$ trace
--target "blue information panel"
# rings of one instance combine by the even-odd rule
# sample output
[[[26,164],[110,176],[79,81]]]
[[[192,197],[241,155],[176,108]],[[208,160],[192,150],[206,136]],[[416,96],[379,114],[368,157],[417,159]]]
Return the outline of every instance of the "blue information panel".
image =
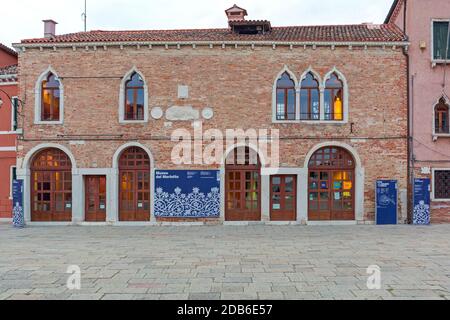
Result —
[[[23,180],[14,180],[13,183],[13,191],[12,189],[13,197],[13,223],[14,227],[22,228],[25,224],[24,220],[23,199]]]
[[[413,223],[416,225],[429,225],[430,223],[430,179],[414,179],[414,206]]]
[[[396,180],[378,180],[376,183],[376,221],[377,225],[386,225],[397,224],[398,202],[398,185]]]
[[[160,217],[191,218],[207,218],[220,216],[220,171],[216,170],[201,171],[199,170],[157,170],[155,173],[155,194],[154,198],[155,208],[155,216]]]

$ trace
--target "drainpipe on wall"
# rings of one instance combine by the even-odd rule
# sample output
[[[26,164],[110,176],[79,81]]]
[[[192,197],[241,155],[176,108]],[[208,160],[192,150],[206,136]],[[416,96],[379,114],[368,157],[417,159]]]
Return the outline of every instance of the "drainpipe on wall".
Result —
[[[411,224],[413,215],[413,190],[414,168],[413,143],[413,123],[410,122],[413,118],[413,109],[411,95],[411,83],[412,79],[410,79],[411,75],[410,68],[410,56],[407,50],[405,49],[402,51],[406,58],[407,64],[407,120],[407,133],[408,137],[407,142],[407,180],[408,184],[407,189],[407,223]],[[403,29],[404,34],[407,34],[407,0],[404,0]],[[409,37],[407,35],[407,40],[409,41]]]

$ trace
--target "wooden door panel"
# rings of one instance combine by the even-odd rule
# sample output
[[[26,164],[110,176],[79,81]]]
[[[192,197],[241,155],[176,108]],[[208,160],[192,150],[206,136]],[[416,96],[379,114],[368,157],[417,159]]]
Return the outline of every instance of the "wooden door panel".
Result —
[[[106,176],[87,176],[85,179],[85,221],[92,222],[106,222],[106,212],[107,208],[106,199]]]
[[[295,221],[297,218],[296,210],[297,204],[297,198],[296,194],[297,192],[296,183],[297,181],[296,176],[290,175],[283,175],[279,176],[271,176],[271,221]]]

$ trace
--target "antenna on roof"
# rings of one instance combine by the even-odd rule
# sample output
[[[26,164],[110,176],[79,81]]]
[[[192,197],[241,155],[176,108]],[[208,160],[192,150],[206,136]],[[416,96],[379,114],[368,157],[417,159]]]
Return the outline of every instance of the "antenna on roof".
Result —
[[[87,0],[85,0],[84,3],[85,7],[84,5],[84,12],[82,14],[82,18],[84,22],[84,30],[86,33],[87,29]]]

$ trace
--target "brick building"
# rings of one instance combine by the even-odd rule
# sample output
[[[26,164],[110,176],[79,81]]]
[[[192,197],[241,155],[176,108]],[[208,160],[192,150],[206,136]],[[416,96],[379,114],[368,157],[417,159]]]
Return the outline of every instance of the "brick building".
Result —
[[[0,45],[0,219],[10,219],[12,210],[12,200],[11,180],[15,177],[16,167],[15,168],[16,160],[16,115],[13,109],[13,104],[17,103],[18,88],[17,73],[17,53],[13,50],[1,44]]]
[[[247,11],[235,6],[226,11],[229,27],[221,29],[146,31],[93,31],[62,35],[55,35],[55,22],[47,20],[45,38],[24,40],[14,45],[19,54],[20,97],[25,101],[23,130],[18,149],[18,176],[25,181],[25,213],[27,221],[97,222],[226,221],[256,221],[283,220],[304,223],[372,223],[374,219],[375,181],[380,178],[397,179],[399,189],[399,223],[407,220],[407,62],[404,52],[409,45],[402,31],[393,24],[378,25],[368,24],[354,25],[274,27],[267,20],[246,20]],[[220,191],[214,190],[208,197],[218,196],[219,217],[201,211],[198,219],[177,210],[165,216],[156,214],[164,204],[155,204],[162,191],[155,187],[156,170],[219,170]],[[256,139],[224,148],[220,163],[200,164],[197,153],[193,163],[174,163],[172,155],[179,142],[171,138],[175,129],[184,129],[185,136],[195,137],[200,125],[203,133],[211,129],[279,130],[279,162],[268,161],[269,153],[256,148]],[[245,153],[245,161],[234,163],[224,160],[232,158],[234,148]],[[193,142],[192,149],[207,150],[208,141]]]
[[[411,127],[412,142],[411,147],[411,178],[431,178],[431,223],[450,223],[450,111],[450,55],[449,45],[450,41],[450,2],[446,0],[395,0],[386,22],[394,24],[405,30],[411,44],[409,54],[410,75],[409,80],[410,93]]]

